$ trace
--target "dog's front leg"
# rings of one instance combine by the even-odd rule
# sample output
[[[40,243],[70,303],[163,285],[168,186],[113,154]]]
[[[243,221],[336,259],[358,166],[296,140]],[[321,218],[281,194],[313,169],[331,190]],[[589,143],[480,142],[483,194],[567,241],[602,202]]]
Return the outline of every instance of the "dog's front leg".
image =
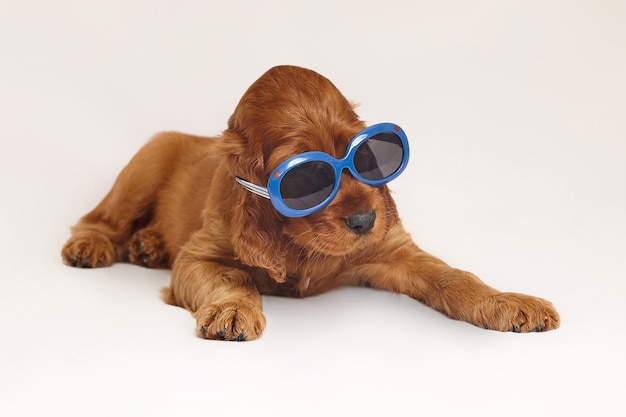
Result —
[[[502,331],[526,332],[551,330],[557,328],[560,322],[559,315],[550,302],[539,298],[522,294],[500,292],[488,286],[472,273],[453,268],[442,261],[418,248],[401,226],[396,226],[390,231],[375,257],[376,261],[357,267],[354,277],[363,283],[373,287],[407,295],[424,303],[454,319],[466,321],[480,327]]]
[[[163,289],[163,297],[167,303],[185,308],[191,312],[197,321],[196,330],[199,337],[210,339],[237,341],[253,340],[259,338],[265,327],[265,318],[262,312],[262,301],[261,296],[250,276],[245,271],[208,258],[206,246],[198,251],[199,247],[193,238],[181,251],[174,264],[170,288]]]

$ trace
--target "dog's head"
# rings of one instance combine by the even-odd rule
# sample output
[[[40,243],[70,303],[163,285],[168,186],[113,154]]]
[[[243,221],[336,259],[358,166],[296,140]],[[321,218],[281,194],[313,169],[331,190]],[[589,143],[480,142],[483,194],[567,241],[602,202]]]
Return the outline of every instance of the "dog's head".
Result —
[[[329,80],[313,71],[293,66],[279,66],[271,69],[262,76],[246,91],[230,119],[224,135],[224,147],[233,184],[236,176],[260,185],[266,185],[273,170],[283,161],[295,155],[309,151],[322,151],[336,158],[343,157],[352,138],[365,127],[349,102]],[[304,217],[291,218],[280,215],[269,200],[249,192],[240,187],[236,189],[238,205],[233,215],[233,244],[237,255],[245,264],[264,267],[276,281],[283,281],[286,275],[285,258],[289,245],[295,245],[313,259],[320,256],[344,256],[379,242],[391,226],[399,221],[396,208],[386,185],[375,187],[361,183],[344,170],[338,194],[328,206],[319,211]]]

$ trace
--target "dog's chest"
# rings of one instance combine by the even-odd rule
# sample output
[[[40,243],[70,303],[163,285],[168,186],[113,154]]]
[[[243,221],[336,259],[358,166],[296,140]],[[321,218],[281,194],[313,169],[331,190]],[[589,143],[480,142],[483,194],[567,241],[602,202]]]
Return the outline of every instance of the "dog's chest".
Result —
[[[324,292],[341,285],[340,278],[342,271],[346,269],[345,260],[344,258],[320,255],[319,254],[296,257],[290,257],[287,263],[288,278],[285,284],[288,284],[295,296],[301,297],[305,296],[318,294]]]
[[[345,263],[340,259],[332,257],[293,256],[288,256],[286,264],[287,270],[286,280],[283,283],[273,280],[266,271],[260,268],[250,271],[258,290],[265,295],[274,295],[292,297],[302,297],[319,294],[344,284],[341,277],[345,276]]]

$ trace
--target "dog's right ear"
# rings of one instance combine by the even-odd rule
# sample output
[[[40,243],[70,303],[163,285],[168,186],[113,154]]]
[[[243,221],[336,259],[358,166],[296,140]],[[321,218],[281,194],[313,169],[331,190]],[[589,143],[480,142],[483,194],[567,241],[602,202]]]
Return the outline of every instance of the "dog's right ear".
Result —
[[[286,257],[284,239],[282,235],[283,224],[281,220],[269,201],[259,196],[242,189],[242,196],[241,203],[234,212],[232,242],[236,256],[242,263],[250,266],[264,268],[272,278],[278,282],[284,282],[286,278]]]
[[[286,246],[283,234],[283,221],[281,216],[274,208],[269,200],[246,190],[236,184],[234,200],[231,235],[232,243],[236,258],[244,264],[265,269],[273,279],[279,282],[284,282],[286,278]],[[229,176],[228,180],[235,184],[235,178],[240,177],[249,181],[262,185],[262,179],[265,168],[261,149],[252,149],[249,142],[239,134],[228,129],[224,134],[221,151],[228,164]]]

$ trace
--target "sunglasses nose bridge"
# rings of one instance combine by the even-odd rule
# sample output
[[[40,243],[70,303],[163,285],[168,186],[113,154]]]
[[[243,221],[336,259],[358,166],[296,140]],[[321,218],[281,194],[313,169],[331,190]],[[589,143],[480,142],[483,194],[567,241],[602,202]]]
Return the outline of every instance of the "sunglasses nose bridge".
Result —
[[[336,168],[336,175],[337,175],[335,191],[339,191],[338,190],[341,185],[341,179],[344,174],[348,175],[355,179],[359,180],[359,178],[356,173],[354,169],[350,164],[346,163]]]
[[[359,178],[354,165],[354,155],[348,152],[343,158],[339,159],[335,165],[336,174],[338,177],[338,179],[341,178],[342,174],[347,170],[350,175],[355,178]]]

